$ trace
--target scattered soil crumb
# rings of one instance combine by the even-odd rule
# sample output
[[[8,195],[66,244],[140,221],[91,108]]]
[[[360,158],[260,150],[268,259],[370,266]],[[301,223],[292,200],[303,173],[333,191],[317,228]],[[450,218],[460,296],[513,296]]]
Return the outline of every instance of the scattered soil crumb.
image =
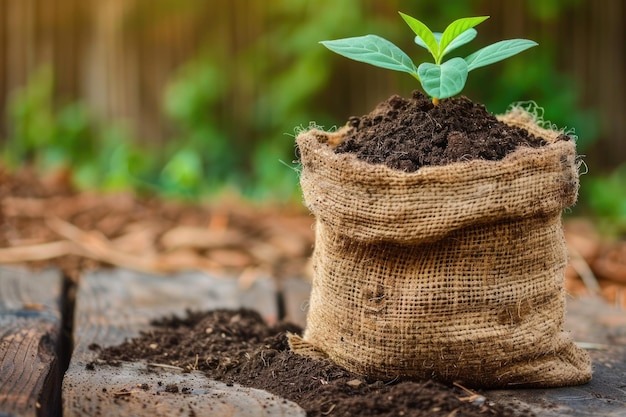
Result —
[[[179,391],[179,389],[177,385],[175,384],[167,384],[165,388],[165,392],[174,393],[178,393]]]

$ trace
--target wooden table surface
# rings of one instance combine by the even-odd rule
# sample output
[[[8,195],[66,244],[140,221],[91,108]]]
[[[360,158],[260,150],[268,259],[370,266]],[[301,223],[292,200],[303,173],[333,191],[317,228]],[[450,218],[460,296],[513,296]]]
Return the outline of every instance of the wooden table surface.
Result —
[[[263,391],[211,381],[199,372],[183,373],[175,369],[143,363],[123,363],[119,368],[100,364],[95,371],[86,365],[97,359],[97,353],[88,348],[93,342],[103,347],[115,345],[149,327],[150,320],[169,314],[184,314],[186,309],[204,309],[249,307],[257,310],[271,323],[281,314],[297,324],[304,325],[308,305],[309,283],[299,278],[275,282],[270,277],[259,279],[243,288],[237,280],[214,277],[201,273],[186,273],[173,276],[153,276],[121,269],[95,271],[82,277],[76,295],[73,332],[74,348],[70,353],[68,343],[62,343],[63,279],[56,271],[35,272],[24,269],[1,267],[0,275],[0,416],[61,416],[66,416],[168,416],[172,415],[269,416],[305,416],[304,411],[294,404]],[[529,406],[540,417],[626,416],[626,312],[612,308],[599,299],[568,300],[566,327],[581,345],[589,350],[594,363],[594,377],[591,383],[578,387],[538,390],[488,390],[484,395],[491,400],[501,399]],[[185,395],[166,392],[165,387],[173,384],[185,389]],[[72,356],[64,376],[59,373],[65,355]]]
[[[44,416],[53,415],[58,406],[60,395],[59,385],[60,377],[56,350],[61,332],[61,301],[62,277],[55,271],[32,272],[22,269],[12,269],[0,268],[0,415],[29,416]]]

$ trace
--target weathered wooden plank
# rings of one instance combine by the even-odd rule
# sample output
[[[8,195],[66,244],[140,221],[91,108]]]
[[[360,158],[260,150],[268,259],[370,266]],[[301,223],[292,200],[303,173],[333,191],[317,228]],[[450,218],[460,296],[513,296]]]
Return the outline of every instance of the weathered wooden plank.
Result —
[[[285,311],[285,320],[304,327],[306,323],[306,317],[309,305],[309,299],[311,288],[311,283],[303,279],[292,278],[281,281],[281,288],[283,295],[283,299]]]
[[[240,387],[227,387],[223,384],[209,380],[199,372],[185,373],[166,368],[149,366],[145,363],[122,363],[120,367],[101,364],[90,370],[86,365],[97,358],[97,352],[90,350],[88,346],[94,343],[104,347],[116,345],[128,338],[136,337],[141,330],[149,327],[150,320],[170,314],[184,315],[186,309],[197,310],[246,307],[257,309],[269,322],[277,319],[276,293],[271,279],[258,279],[246,290],[239,290],[236,280],[220,279],[200,273],[188,273],[173,277],[159,277],[121,270],[94,272],[82,278],[77,295],[75,314],[75,348],[63,385],[64,416],[156,416],[189,415],[258,416],[305,415],[297,405],[278,398],[266,392]],[[167,386],[179,386],[180,393],[167,392]]]
[[[269,279],[257,279],[246,291],[240,291],[235,280],[212,277],[203,273],[187,273],[170,277],[164,277],[134,272],[127,270],[118,269],[106,271],[97,271],[82,277],[77,295],[75,311],[75,347],[73,356],[82,359],[93,360],[98,354],[88,349],[89,344],[96,343],[102,346],[116,345],[139,334],[140,330],[148,328],[150,320],[173,314],[184,315],[186,309],[199,310],[221,308],[233,308],[246,307],[257,309],[268,322],[275,322],[277,318],[276,296],[273,282]]]
[[[43,416],[54,415],[58,408],[59,371],[58,359],[55,351],[60,335],[61,324],[60,301],[62,286],[62,277],[58,271],[49,270],[41,272],[30,271],[25,269],[0,267],[0,414],[16,416]]]
[[[615,345],[626,346],[626,311],[612,306],[608,304],[600,297],[586,297],[578,299],[570,299],[567,303],[567,310],[565,328],[570,331],[574,339],[580,342],[588,344]]]
[[[124,363],[118,367],[98,365],[93,371],[74,373],[70,382],[65,385],[66,390],[81,393],[64,400],[65,408],[65,415],[94,416],[257,416],[281,416],[302,416],[306,415],[295,404],[287,402],[265,391],[241,387],[236,385],[230,386],[220,382],[209,380],[199,372],[185,373],[165,370],[139,363]]]

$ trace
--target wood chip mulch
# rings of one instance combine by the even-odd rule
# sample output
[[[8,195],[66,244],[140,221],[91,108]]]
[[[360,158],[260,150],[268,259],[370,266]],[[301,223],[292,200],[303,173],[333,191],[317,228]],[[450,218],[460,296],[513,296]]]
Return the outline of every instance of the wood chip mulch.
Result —
[[[313,245],[313,218],[301,207],[277,206],[258,206],[232,198],[221,200],[219,204],[188,204],[134,196],[127,193],[106,194],[75,191],[68,185],[63,175],[42,179],[28,169],[12,175],[0,169],[0,264],[24,264],[34,267],[56,266],[68,276],[77,279],[82,272],[92,269],[115,266],[156,274],[171,274],[179,271],[194,270],[207,271],[214,275],[238,276],[244,285],[260,275],[279,277],[300,277],[306,274],[307,264]]]

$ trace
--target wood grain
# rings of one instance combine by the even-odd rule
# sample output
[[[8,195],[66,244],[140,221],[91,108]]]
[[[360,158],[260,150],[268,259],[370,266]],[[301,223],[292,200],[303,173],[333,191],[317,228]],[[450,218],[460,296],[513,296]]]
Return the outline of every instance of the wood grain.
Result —
[[[57,411],[58,377],[58,362],[55,350],[59,337],[61,326],[61,317],[59,304],[62,285],[62,278],[59,272],[55,271],[34,272],[23,269],[1,267],[0,272],[0,413],[15,416],[44,416],[53,415]]]
[[[178,370],[152,366],[145,363],[123,363],[119,366],[99,364],[94,368],[86,365],[97,359],[97,352],[89,349],[92,343],[105,347],[119,344],[126,339],[137,336],[141,330],[149,328],[149,322],[153,319],[172,314],[184,315],[186,309],[197,310],[246,307],[257,309],[269,322],[277,321],[276,291],[271,279],[257,279],[248,289],[240,290],[236,280],[221,279],[198,273],[187,273],[172,277],[153,276],[122,270],[95,272],[83,277],[78,289],[75,316],[75,349],[63,385],[64,417],[105,416],[167,416],[176,415],[265,416],[305,416],[304,412],[296,405],[263,391],[234,386],[230,387],[208,379],[199,372],[183,373]],[[179,393],[168,392],[167,386],[178,386]]]
[[[221,382],[209,380],[200,372],[185,373],[149,367],[142,363],[124,363],[117,367],[98,365],[93,371],[73,372],[70,382],[64,384],[65,391],[78,394],[65,399],[65,415],[88,416],[235,416],[265,417],[300,416],[304,417],[305,413],[295,404],[281,399],[265,391],[247,388],[236,385],[228,386]]]

